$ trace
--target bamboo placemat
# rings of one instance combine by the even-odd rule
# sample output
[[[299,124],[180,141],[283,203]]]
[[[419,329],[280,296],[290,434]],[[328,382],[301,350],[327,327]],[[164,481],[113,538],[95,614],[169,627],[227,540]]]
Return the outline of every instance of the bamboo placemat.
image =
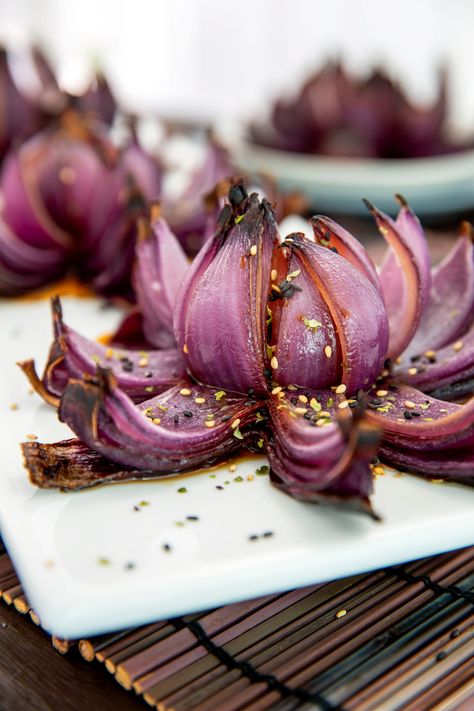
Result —
[[[369,573],[211,610],[88,639],[69,641],[52,638],[53,645],[60,653],[80,653],[87,662],[101,663],[125,689],[133,690],[158,711],[211,711],[321,709],[325,711],[471,711],[474,707],[473,661],[474,655],[474,547],[470,548]],[[40,622],[29,604],[6,552],[0,552],[0,597],[39,625]]]

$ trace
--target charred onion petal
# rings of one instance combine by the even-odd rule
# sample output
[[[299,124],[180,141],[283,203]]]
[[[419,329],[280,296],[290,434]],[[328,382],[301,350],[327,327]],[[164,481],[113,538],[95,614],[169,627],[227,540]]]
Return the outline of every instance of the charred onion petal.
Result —
[[[462,225],[460,237],[446,257],[433,271],[430,298],[417,331],[407,350],[407,355],[421,354],[425,351],[441,348],[463,335],[474,322],[474,250],[472,226],[465,221]]]
[[[20,365],[30,379],[32,385],[43,398],[55,405],[55,398],[60,397],[69,378],[80,378],[84,374],[94,374],[98,364],[108,368],[114,373],[119,386],[134,400],[139,401],[149,398],[150,394],[162,392],[182,379],[184,372],[184,365],[181,357],[175,349],[156,351],[139,351],[108,347],[85,338],[63,323],[59,299],[55,298],[52,302],[55,339],[51,348],[47,365],[41,380],[35,375],[33,362],[27,361]],[[51,400],[44,396],[48,392]]]
[[[391,391],[389,396],[382,398],[381,404],[371,410],[370,403],[374,400],[376,389],[369,393],[369,408],[366,415],[368,421],[382,430],[384,443],[429,453],[460,448],[472,449],[474,445],[474,398],[463,405],[438,400],[407,385],[399,384],[396,391]]]
[[[185,278],[177,301],[174,318],[175,336],[189,370],[198,381],[244,393],[251,388],[257,393],[266,392],[266,381],[263,373],[267,362],[265,343],[266,302],[270,279],[272,252],[277,242],[277,232],[272,208],[266,201],[260,202],[256,193],[231,206],[227,205],[222,214],[223,225],[208,241],[192,264]],[[237,195],[237,188],[232,188],[233,195]]]
[[[300,403],[292,404],[287,397],[284,401],[277,397],[272,398],[270,405],[272,435],[266,439],[266,451],[273,475],[273,482],[288,493],[302,500],[335,503],[371,513],[368,498],[372,491],[372,477],[369,464],[376,452],[379,439],[378,430],[347,413],[345,426],[341,427],[336,419],[336,413],[344,414],[331,404],[334,398],[333,391],[304,391],[310,400],[318,402],[331,417],[321,417],[314,411],[314,419],[309,419],[300,412]],[[309,405],[308,414],[313,411]]]
[[[420,474],[426,478],[440,480],[455,481],[466,484],[474,485],[474,448],[449,450],[445,452],[426,453],[418,450],[412,450],[384,443],[379,447],[378,455],[384,462],[401,470]]]
[[[462,338],[436,351],[426,351],[430,356],[423,355],[413,363],[408,359],[404,359],[395,372],[396,378],[405,380],[408,384],[427,392],[464,381],[469,381],[474,375],[474,327]]]
[[[185,381],[156,397],[136,406],[116,384],[115,379],[109,372],[99,371],[97,379],[88,381],[70,381],[61,400],[59,415],[85,444],[119,464],[170,473],[183,471],[208,464],[242,446],[251,435],[245,432],[247,426],[254,422],[259,402],[247,406],[245,398],[228,394],[220,399],[216,398],[217,390]],[[237,419],[238,429],[232,426]]]
[[[401,206],[396,222],[366,201],[367,205],[374,217],[380,232],[389,245],[390,248],[380,269],[380,277],[390,328],[390,336],[388,352],[388,358],[396,358],[405,350],[415,334],[429,299],[429,292],[431,283],[430,264],[427,242],[418,219],[403,199],[397,196]]]
[[[386,356],[388,333],[388,326],[383,301],[378,289],[370,282],[350,263],[342,257],[316,244],[297,233],[291,236],[295,248],[294,263],[300,265],[306,280],[310,280],[319,292],[330,313],[335,328],[338,357],[338,372],[336,382],[345,384],[350,395],[371,382],[381,370]],[[304,317],[308,311],[309,318],[318,318],[318,314],[309,312],[312,306],[312,294],[308,294]],[[331,358],[324,349],[313,367],[317,368],[324,358]],[[296,341],[293,348],[307,349],[306,339],[300,344]],[[281,327],[277,339],[285,337]],[[295,325],[293,321],[290,332],[293,336]],[[295,384],[300,384],[295,372]],[[291,299],[285,308],[291,308]],[[278,380],[278,371],[275,379]]]
[[[135,252],[136,260],[133,276],[133,285],[138,304],[143,316],[143,330],[147,340],[157,348],[169,348],[175,345],[173,329],[173,313],[178,292],[189,265],[186,255],[164,219],[159,216],[159,208],[157,205],[152,209],[151,224],[143,219]]]
[[[322,246],[328,247],[343,257],[361,272],[373,285],[376,289],[380,291],[381,287],[379,278],[374,265],[370,257],[362,244],[340,225],[326,216],[318,215],[311,219],[316,242]]]
[[[77,439],[71,439],[52,444],[45,444],[37,442],[25,442],[21,444],[25,467],[29,474],[31,482],[40,488],[51,488],[76,491],[100,484],[165,477],[165,473],[119,465],[90,448]]]

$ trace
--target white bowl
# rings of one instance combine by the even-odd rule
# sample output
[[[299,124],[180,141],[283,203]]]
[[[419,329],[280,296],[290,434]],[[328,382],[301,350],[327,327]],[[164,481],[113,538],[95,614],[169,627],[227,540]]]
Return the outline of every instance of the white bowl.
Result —
[[[243,170],[269,173],[274,176],[282,189],[302,191],[317,209],[350,214],[363,214],[367,211],[361,200],[365,196],[381,209],[394,212],[393,193],[400,193],[405,196],[415,211],[421,215],[440,215],[474,208],[474,149],[442,156],[413,159],[361,159],[337,158],[288,152],[264,147],[245,139],[241,126],[228,126],[219,128],[219,134],[229,147],[238,166]]]

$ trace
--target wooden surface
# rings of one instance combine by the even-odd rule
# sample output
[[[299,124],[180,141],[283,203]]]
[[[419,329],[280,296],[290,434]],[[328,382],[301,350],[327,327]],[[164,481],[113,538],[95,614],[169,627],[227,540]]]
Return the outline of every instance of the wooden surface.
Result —
[[[470,711],[474,706],[472,663],[474,656],[474,547],[466,549],[349,578],[235,604],[213,610],[73,643],[51,639],[30,621],[29,606],[6,552],[0,554],[0,598],[10,606],[0,606],[0,711],[23,709],[71,711],[77,709],[145,709],[144,701],[159,711],[284,711],[320,709],[324,711]],[[52,648],[51,642],[64,651],[64,657]]]

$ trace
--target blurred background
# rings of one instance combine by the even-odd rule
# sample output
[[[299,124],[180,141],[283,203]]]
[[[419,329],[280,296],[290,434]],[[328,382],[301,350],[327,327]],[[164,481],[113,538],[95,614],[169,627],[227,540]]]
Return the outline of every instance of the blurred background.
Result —
[[[466,128],[474,123],[474,81],[472,77],[472,30],[474,26],[474,3],[470,0],[399,0],[395,3],[384,0],[250,0],[238,3],[224,3],[217,0],[85,0],[78,2],[63,0],[0,0],[0,41],[17,47],[33,38],[40,41],[58,72],[61,84],[69,91],[79,92],[86,82],[92,64],[99,64],[105,71],[114,90],[126,109],[143,112],[151,111],[174,117],[213,120],[252,116],[283,90],[294,91],[303,78],[329,58],[343,58],[351,70],[364,75],[372,64],[382,64],[403,82],[410,95],[420,101],[429,101],[434,92],[436,68],[446,62],[451,73],[450,96],[451,115],[459,127]]]

